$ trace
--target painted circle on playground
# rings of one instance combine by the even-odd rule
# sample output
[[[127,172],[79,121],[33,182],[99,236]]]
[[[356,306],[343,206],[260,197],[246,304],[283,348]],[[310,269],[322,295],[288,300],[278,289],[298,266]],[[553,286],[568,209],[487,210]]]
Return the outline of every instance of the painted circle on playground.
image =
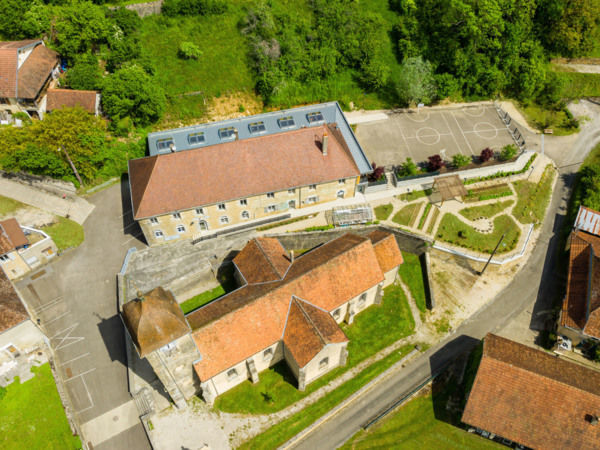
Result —
[[[479,117],[483,116],[485,112],[485,108],[482,106],[478,107],[466,107],[462,109],[465,114],[472,117]]]
[[[406,116],[409,119],[413,121],[419,123],[423,123],[430,119],[430,115],[429,111],[421,112],[411,112],[409,111]]]
[[[475,124],[474,129],[475,134],[480,137],[484,139],[488,139],[488,140],[496,138],[498,135],[498,131],[491,123],[487,122],[479,122]]]
[[[422,127],[417,130],[416,135],[416,139],[421,143],[427,145],[434,145],[440,142],[440,133],[433,128],[429,127]]]

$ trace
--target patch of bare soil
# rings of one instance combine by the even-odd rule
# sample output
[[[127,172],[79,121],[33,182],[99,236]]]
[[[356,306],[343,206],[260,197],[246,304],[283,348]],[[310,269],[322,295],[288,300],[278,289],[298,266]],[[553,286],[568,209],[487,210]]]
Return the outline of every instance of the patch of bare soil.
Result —
[[[39,228],[56,222],[56,218],[53,214],[31,206],[26,206],[24,207],[5,215],[0,215],[0,220],[3,220],[14,217],[19,223],[21,225],[34,228]]]
[[[263,111],[264,106],[260,98],[252,93],[246,92],[238,92],[227,96],[216,97],[211,100],[208,108],[207,117],[208,121],[217,121],[257,114]]]

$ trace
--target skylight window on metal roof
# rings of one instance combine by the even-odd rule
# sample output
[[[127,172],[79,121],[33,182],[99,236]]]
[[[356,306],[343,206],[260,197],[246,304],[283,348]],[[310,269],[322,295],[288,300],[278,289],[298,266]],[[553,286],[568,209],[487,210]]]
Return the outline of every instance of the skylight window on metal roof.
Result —
[[[309,123],[309,124],[313,124],[321,122],[325,121],[324,120],[324,118],[321,112],[315,112],[307,114],[307,119]]]
[[[265,122],[261,121],[260,122],[256,122],[252,123],[249,124],[249,130],[251,134],[257,134],[266,132],[266,128],[264,123]]]
[[[194,133],[188,134],[188,140],[189,144],[200,144],[205,142],[205,139],[204,132],[197,132],[199,133]]]
[[[174,147],[174,142],[172,138],[164,138],[166,139],[161,139],[157,140],[156,145],[158,150],[160,151],[169,150],[172,144]]]
[[[219,129],[219,137],[222,139],[228,139],[234,137],[237,131],[234,127],[225,127],[227,128],[223,128]]]
[[[295,126],[295,122],[293,117],[291,116],[285,116],[287,117],[280,118],[278,121],[280,128],[290,128]]]

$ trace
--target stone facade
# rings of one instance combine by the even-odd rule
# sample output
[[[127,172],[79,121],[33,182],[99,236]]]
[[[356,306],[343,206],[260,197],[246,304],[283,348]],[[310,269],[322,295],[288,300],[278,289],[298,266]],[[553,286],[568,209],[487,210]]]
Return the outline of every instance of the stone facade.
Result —
[[[29,272],[30,268],[21,255],[17,250],[15,250],[3,256],[0,261],[0,265],[8,277],[9,279],[13,280],[18,278]]]
[[[281,191],[228,201],[218,204],[206,205],[172,214],[167,214],[151,218],[141,219],[139,223],[146,239],[150,246],[160,245],[176,239],[191,239],[207,234],[211,234],[218,230],[228,226],[244,224],[249,221],[275,215],[293,209],[299,209],[317,204],[333,201],[339,198],[354,197],[359,177],[355,177],[316,185]]]

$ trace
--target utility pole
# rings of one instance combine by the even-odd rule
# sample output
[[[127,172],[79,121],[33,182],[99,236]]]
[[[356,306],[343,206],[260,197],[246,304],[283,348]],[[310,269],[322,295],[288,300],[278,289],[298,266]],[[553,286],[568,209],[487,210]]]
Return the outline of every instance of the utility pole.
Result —
[[[63,150],[65,154],[68,162],[70,165],[81,187],[82,185],[83,187],[83,183],[81,178],[76,168],[69,155],[65,147],[59,147],[59,151]]]
[[[497,250],[505,236],[506,233],[504,233],[501,237],[491,255],[481,272],[479,274],[480,276],[483,275],[491,260],[495,254]]]

